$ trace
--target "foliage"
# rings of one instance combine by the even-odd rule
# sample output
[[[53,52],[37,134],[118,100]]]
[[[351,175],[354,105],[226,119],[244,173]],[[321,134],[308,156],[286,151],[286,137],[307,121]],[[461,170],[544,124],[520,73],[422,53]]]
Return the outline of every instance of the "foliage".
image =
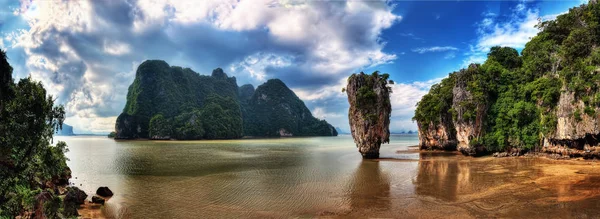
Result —
[[[577,106],[580,101],[584,103],[585,108],[575,107],[572,116],[577,122],[582,121],[583,113],[592,117],[600,105],[600,49],[597,49],[600,30],[598,23],[600,19],[600,6],[596,3],[571,9],[568,13],[558,16],[556,20],[544,21],[537,25],[541,31],[527,43],[520,57],[516,50],[508,47],[492,47],[486,60],[478,71],[470,72],[471,67],[451,74],[439,84],[433,85],[429,93],[425,95],[417,105],[414,119],[418,121],[421,129],[430,124],[437,124],[443,122],[441,118],[452,117],[452,121],[462,118],[467,120],[484,115],[482,135],[474,140],[477,144],[485,145],[489,151],[505,150],[511,148],[534,149],[540,145],[540,136],[554,134],[558,120],[556,108],[562,93],[575,93],[575,100],[571,104]],[[459,103],[453,103],[453,88],[461,89],[465,84],[471,98]]]
[[[149,134],[151,138],[169,138],[171,135],[172,128],[171,127],[171,121],[166,119],[162,114],[157,114],[151,118],[149,125]]]
[[[362,72],[358,74],[354,74],[349,77],[348,80],[354,79],[358,81],[359,87],[355,94],[356,98],[356,108],[363,112],[364,119],[368,121],[374,122],[379,119],[379,118],[373,107],[377,104],[378,98],[377,94],[375,93],[378,88],[381,87],[388,90],[382,92],[387,92],[388,94],[392,92],[392,88],[387,85],[390,84],[389,78],[389,74],[385,73],[383,74],[379,74],[379,71],[374,71],[371,75],[365,74]],[[383,107],[387,108],[391,107],[390,105],[389,98],[384,97],[383,100],[385,101]]]
[[[253,136],[279,136],[281,129],[296,136],[324,136],[337,135],[337,131],[329,124],[323,120],[316,119],[301,100],[297,97],[295,93],[291,90],[279,79],[271,79],[262,85],[258,86],[250,99],[246,101],[242,101],[244,135]]]
[[[46,91],[40,82],[36,82],[29,78],[25,78],[14,84],[12,77],[12,69],[8,63],[4,52],[0,50],[0,133],[3,133],[0,137],[0,217],[14,218],[25,210],[32,210],[35,195],[39,193],[46,183],[54,178],[62,175],[69,171],[66,163],[67,159],[64,154],[67,150],[67,144],[59,141],[55,146],[51,145],[53,133],[61,128],[65,113],[63,106],[54,106],[54,99],[46,94]]]
[[[332,131],[324,132],[318,132],[314,130],[326,130],[322,128],[305,129],[324,124],[313,117],[302,101],[282,82],[278,80],[270,80],[256,89],[251,85],[244,85],[238,88],[235,77],[230,77],[220,68],[215,69],[211,76],[202,76],[191,70],[169,65],[165,62],[158,60],[149,60],[141,64],[138,68],[135,79],[129,90],[126,105],[123,112],[117,119],[117,138],[132,138],[171,137],[177,139],[218,139],[239,138],[244,135],[263,136],[277,136],[282,128],[295,135],[331,135]],[[268,100],[261,99],[264,94],[270,96]],[[326,129],[331,125],[325,124]]]

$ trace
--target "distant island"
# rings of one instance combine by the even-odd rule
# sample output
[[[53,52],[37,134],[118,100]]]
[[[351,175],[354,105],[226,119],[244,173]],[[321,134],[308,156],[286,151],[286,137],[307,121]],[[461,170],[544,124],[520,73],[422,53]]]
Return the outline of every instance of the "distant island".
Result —
[[[58,129],[55,133],[56,136],[74,136],[75,134],[73,132],[73,127],[67,124],[62,123],[62,129]]]
[[[438,84],[432,86],[430,91],[419,101],[414,118],[418,124],[421,149],[435,149],[458,150],[468,155],[479,155],[494,152],[511,155],[518,155],[531,151],[550,153],[560,157],[573,157],[596,158],[600,157],[600,62],[600,25],[596,15],[600,14],[600,5],[590,0],[590,4],[570,9],[568,13],[559,16],[554,20],[540,22],[537,26],[541,31],[528,42],[520,55],[516,49],[505,47],[492,47],[484,64],[471,64],[465,69],[452,73]]]
[[[316,119],[302,101],[280,79],[271,79],[256,88],[249,84],[238,87],[235,77],[230,77],[220,68],[214,69],[211,76],[201,75],[188,68],[172,66],[161,60],[149,60],[141,63],[136,72],[136,76],[128,91],[126,106],[117,119],[114,132],[108,136],[118,139],[135,139],[139,138],[192,140],[199,139],[233,139],[245,136],[258,137],[305,136],[337,136],[337,130],[324,120]]]

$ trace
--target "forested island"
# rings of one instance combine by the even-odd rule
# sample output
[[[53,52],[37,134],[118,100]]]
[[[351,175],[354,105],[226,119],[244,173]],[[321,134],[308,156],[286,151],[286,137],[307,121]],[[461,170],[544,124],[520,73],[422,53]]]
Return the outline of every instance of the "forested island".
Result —
[[[600,133],[600,85],[600,5],[591,0],[590,4],[570,9],[568,13],[559,16],[554,20],[540,22],[537,26],[541,31],[528,42],[520,55],[515,49],[506,47],[493,47],[489,53],[486,61],[482,64],[471,64],[465,69],[451,73],[438,84],[432,86],[428,94],[419,102],[413,119],[418,123],[420,143],[421,149],[434,149],[457,150],[469,155],[479,155],[494,152],[505,152],[510,155],[518,155],[530,151],[537,151],[557,154],[562,157],[599,157],[600,153],[599,141]]]
[[[161,60],[149,60],[141,63],[136,72],[136,77],[128,92],[126,106],[117,119],[115,127],[115,133],[111,135],[117,139],[134,139],[138,138],[191,140],[202,139],[229,139],[240,138],[244,136],[261,137],[296,136],[338,136],[335,128],[325,121],[315,118],[301,100],[280,79],[271,79],[256,88],[249,84],[238,87],[236,77],[229,77],[222,69],[218,68],[213,71],[211,76],[201,75],[188,68],[172,66]]]

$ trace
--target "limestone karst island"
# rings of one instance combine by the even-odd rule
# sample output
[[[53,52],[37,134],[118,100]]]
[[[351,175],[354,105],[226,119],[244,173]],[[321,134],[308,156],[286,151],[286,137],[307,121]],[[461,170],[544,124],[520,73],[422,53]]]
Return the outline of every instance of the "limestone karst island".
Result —
[[[66,1],[0,1],[0,170],[0,219],[109,218],[427,218],[599,218],[600,210],[600,7],[597,1],[390,1],[383,0],[323,1],[296,0],[182,1],[158,0]]]

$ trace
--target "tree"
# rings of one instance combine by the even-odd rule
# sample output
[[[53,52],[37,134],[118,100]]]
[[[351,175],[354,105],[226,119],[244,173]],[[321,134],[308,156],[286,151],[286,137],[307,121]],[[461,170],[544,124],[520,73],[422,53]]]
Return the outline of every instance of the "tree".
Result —
[[[170,138],[172,129],[171,126],[171,122],[165,118],[162,114],[158,114],[154,116],[153,116],[149,124],[149,132],[150,138],[157,139],[166,139]]]
[[[46,94],[46,90],[40,82],[36,82],[29,78],[21,79],[16,85],[12,80],[12,68],[8,63],[4,52],[0,50],[0,107],[0,133],[3,133],[0,137],[0,217],[7,217],[12,218],[20,214],[23,210],[32,208],[32,194],[39,193],[52,178],[67,174],[69,170],[66,164],[67,159],[64,154],[67,150],[67,144],[59,141],[55,146],[51,145],[53,133],[62,127],[65,113],[63,106],[54,106],[54,99]]]

